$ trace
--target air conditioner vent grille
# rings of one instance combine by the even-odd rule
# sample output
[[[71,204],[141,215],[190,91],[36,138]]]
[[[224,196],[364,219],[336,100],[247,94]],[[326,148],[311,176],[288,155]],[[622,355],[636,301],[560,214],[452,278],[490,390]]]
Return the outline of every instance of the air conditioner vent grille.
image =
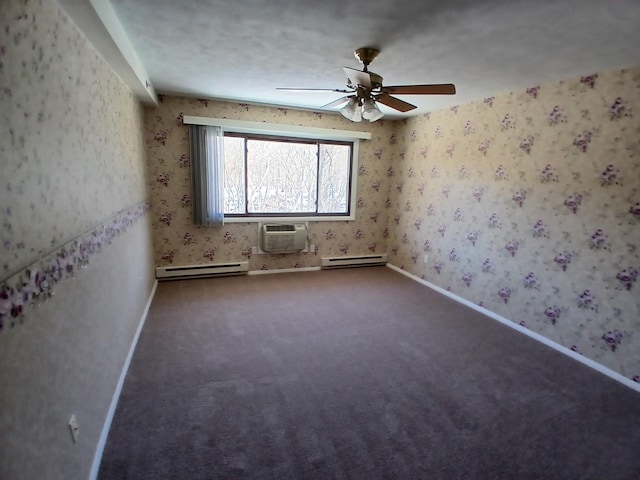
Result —
[[[283,224],[281,225],[265,225],[266,231],[269,232],[294,232],[297,230],[296,229],[295,225],[291,224]]]

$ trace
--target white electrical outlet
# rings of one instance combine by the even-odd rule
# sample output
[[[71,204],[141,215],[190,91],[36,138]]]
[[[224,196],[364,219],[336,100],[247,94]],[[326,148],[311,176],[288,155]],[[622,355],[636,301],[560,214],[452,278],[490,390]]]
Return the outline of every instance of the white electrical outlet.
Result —
[[[309,252],[311,253],[315,253],[316,251],[317,246],[314,244],[310,244],[309,247]]]
[[[251,254],[253,255],[257,255],[258,253],[258,247],[256,246],[252,246],[251,249]]]
[[[75,414],[72,414],[69,421],[69,427],[73,442],[74,443],[76,443],[78,439],[79,433],[79,425],[76,418]]]
[[[426,265],[428,263],[428,259],[429,255],[428,254],[424,254],[423,257],[423,263]]]

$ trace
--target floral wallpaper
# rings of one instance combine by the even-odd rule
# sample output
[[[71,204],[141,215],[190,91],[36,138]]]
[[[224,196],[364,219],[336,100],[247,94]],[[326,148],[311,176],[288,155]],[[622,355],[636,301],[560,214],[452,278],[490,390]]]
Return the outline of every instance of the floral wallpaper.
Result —
[[[389,247],[391,263],[586,356],[636,381],[640,380],[640,222],[640,68],[594,74],[491,98],[410,119],[398,133],[398,156],[394,158]]]
[[[382,121],[367,125],[350,122],[339,115],[207,100],[166,96],[161,98],[160,107],[146,110],[147,141],[152,199],[155,256],[157,265],[188,265],[248,260],[251,270],[294,268],[319,266],[321,256],[386,253],[387,221],[392,204],[388,194],[393,174],[392,163],[394,147],[390,139],[394,136],[395,122]],[[195,227],[191,221],[190,165],[187,127],[182,122],[183,115],[191,115],[339,129],[367,130],[372,133],[372,140],[360,140],[356,221],[330,222],[309,222],[309,242],[318,246],[316,253],[251,255],[251,247],[258,245],[258,223],[230,223],[220,227]]]
[[[147,199],[145,164],[134,160],[144,155],[144,145],[139,126],[144,111],[131,92],[87,42],[56,3],[45,0],[17,1],[1,1],[0,58],[0,124],[7,127],[0,129],[2,172],[0,180],[0,243],[0,283],[49,253],[104,222],[118,212],[132,207]]]
[[[144,135],[144,111],[137,99],[71,22],[57,2],[48,0],[1,0],[0,5],[0,279],[0,441],[0,479],[87,479],[119,376],[154,283]],[[73,412],[82,428],[76,444],[71,442],[67,422]]]
[[[159,108],[146,110],[156,265],[214,263],[249,259],[251,270],[318,266],[321,256],[388,252],[393,264],[511,320],[635,380],[640,382],[640,305],[637,282],[640,265],[640,68],[593,74],[554,84],[534,87],[402,121],[384,121],[371,124],[352,124],[335,115],[190,98],[163,97]],[[310,242],[318,245],[318,252],[289,255],[251,255],[251,246],[258,244],[256,223],[228,224],[218,229],[192,226],[187,129],[182,123],[183,114],[345,129],[371,129],[373,140],[361,142],[356,222],[311,222]]]
[[[57,249],[32,264],[27,268],[0,284],[0,330],[7,325],[13,326],[22,321],[28,313],[28,307],[32,307],[52,297],[57,284],[66,280],[75,278],[79,270],[88,266],[93,256],[101,252],[103,247],[110,245],[112,241],[124,233],[134,224],[146,215],[150,207],[149,202],[145,201],[131,208],[121,212],[106,222],[94,228]]]

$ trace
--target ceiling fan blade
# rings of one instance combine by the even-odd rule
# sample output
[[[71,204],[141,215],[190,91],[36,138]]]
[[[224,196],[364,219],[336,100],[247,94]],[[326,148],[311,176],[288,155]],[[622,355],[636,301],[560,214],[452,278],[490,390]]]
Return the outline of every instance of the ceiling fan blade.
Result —
[[[347,95],[327,104],[320,107],[321,109],[337,107],[345,103],[351,98],[354,97],[351,95]]]
[[[369,73],[347,67],[342,67],[345,73],[351,84],[355,86],[360,85],[365,86],[363,87],[371,88],[371,79]]]
[[[353,93],[353,90],[339,89],[332,89],[312,88],[276,88],[276,90],[288,91],[305,92],[328,92],[349,93]]]
[[[416,106],[384,93],[382,95],[375,97],[376,101],[385,105],[401,112],[406,112],[417,108]]]
[[[421,95],[425,94],[430,95],[452,95],[456,93],[455,85],[451,84],[427,84],[425,85],[416,85],[394,86],[386,86],[382,88],[382,92],[393,94],[410,94]]]

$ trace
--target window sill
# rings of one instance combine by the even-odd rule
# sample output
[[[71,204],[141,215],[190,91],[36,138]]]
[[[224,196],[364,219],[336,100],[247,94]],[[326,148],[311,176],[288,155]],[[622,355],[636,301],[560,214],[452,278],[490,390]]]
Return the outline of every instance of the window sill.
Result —
[[[351,221],[355,221],[355,215],[351,215],[347,216],[309,216],[293,217],[289,216],[279,217],[274,217],[270,216],[266,217],[224,217],[224,224],[239,223],[285,223],[308,222],[330,222]]]

